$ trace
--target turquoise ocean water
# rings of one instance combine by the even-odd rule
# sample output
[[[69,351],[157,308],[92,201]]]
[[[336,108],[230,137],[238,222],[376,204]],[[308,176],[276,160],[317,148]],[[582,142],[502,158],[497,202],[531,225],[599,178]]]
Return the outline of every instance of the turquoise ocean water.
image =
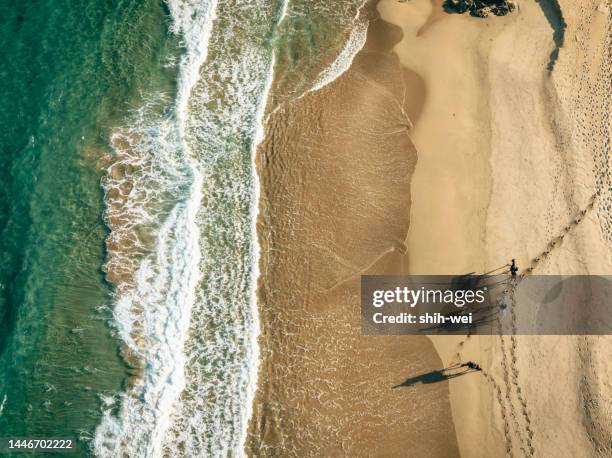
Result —
[[[148,0],[37,0],[18,2],[0,0],[0,234],[0,436],[69,436],[78,438],[79,455],[118,456],[223,456],[241,454],[256,383],[258,319],[254,297],[258,252],[254,230],[258,185],[253,166],[254,148],[263,135],[262,124],[270,91],[276,91],[278,101],[304,93],[316,79],[323,83],[335,75],[325,73],[321,63],[350,58],[351,48],[344,45],[353,27],[359,2],[255,1],[171,0],[167,2]]]
[[[110,335],[108,325],[111,296],[101,268],[105,257],[104,240],[108,232],[103,221],[102,156],[107,145],[110,127],[125,115],[143,87],[164,84],[160,64],[169,43],[163,7],[156,1],[107,1],[103,2],[51,0],[1,3],[2,25],[0,32],[1,73],[0,80],[0,221],[1,235],[0,270],[0,435],[54,435],[90,438],[98,420],[100,393],[121,389],[126,370],[117,353],[117,343]]]

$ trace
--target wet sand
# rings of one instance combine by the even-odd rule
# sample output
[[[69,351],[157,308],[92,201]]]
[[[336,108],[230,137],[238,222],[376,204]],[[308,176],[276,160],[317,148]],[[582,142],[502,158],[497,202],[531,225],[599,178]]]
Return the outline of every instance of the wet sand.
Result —
[[[373,17],[366,45],[356,57],[350,70],[326,87],[280,108],[268,122],[266,138],[260,147],[258,161],[262,190],[259,230],[262,254],[259,301],[262,326],[260,379],[247,449],[256,456],[426,456],[456,456],[457,452],[446,384],[437,384],[392,388],[413,376],[440,368],[441,362],[427,337],[361,337],[359,279],[362,272],[391,273],[404,257],[410,210],[410,179],[416,163],[415,147],[407,134],[423,103],[423,80],[401,67],[391,47],[401,39],[401,30]]]
[[[558,13],[549,13],[556,2],[519,2],[515,14],[484,19],[439,13],[440,2],[381,0],[373,9],[368,41],[348,72],[327,87],[285,106],[271,117],[259,154],[262,200],[259,227],[262,251],[260,290],[262,364],[248,450],[258,456],[597,456],[612,453],[609,425],[612,421],[609,354],[612,343],[609,337],[445,336],[430,339],[417,337],[360,337],[359,274],[422,274],[484,272],[516,259],[524,274],[612,274],[609,151],[610,11],[603,2],[560,0]],[[467,360],[477,361],[485,370],[443,382],[391,389],[406,379]],[[557,58],[551,57],[563,37]]]

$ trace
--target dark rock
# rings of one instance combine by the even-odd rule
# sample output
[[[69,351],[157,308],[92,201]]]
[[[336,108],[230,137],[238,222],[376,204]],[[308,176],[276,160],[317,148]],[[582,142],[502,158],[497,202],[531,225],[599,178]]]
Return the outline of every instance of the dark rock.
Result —
[[[469,10],[470,6],[474,5],[472,1],[464,0],[446,0],[443,5],[444,10],[449,13],[455,13],[462,14]]]
[[[491,13],[497,16],[503,16],[511,12],[515,9],[515,5],[507,0],[445,0],[443,4],[443,9],[448,13],[462,14],[468,12],[472,17],[486,18]]]
[[[474,9],[470,10],[470,15],[473,17],[484,18],[488,17],[487,10],[488,12],[488,9],[482,8],[480,9]]]

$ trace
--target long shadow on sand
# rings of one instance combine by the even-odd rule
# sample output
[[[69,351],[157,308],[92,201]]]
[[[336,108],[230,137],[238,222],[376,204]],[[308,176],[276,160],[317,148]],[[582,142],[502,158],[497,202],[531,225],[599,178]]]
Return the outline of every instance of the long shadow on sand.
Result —
[[[464,369],[459,372],[455,372],[449,373],[448,369],[436,370],[413,377],[407,379],[402,383],[393,387],[393,388],[408,387],[415,385],[419,383],[426,384],[431,384],[440,382],[464,375],[471,372],[476,372],[475,370],[469,369]]]
[[[553,36],[554,48],[550,55],[549,61],[547,68],[548,76],[551,75],[559,55],[560,49],[564,43],[565,32],[567,25],[564,19],[558,0],[536,0],[542,11],[546,19],[549,23],[553,31]]]

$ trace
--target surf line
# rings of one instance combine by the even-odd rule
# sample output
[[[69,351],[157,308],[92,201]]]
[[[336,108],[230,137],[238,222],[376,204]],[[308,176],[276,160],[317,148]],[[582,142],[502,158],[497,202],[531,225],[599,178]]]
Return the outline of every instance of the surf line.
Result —
[[[344,47],[332,64],[321,71],[311,88],[303,91],[300,95],[290,100],[295,101],[299,100],[309,93],[317,91],[334,81],[349,69],[355,57],[365,44],[369,25],[368,21],[363,20],[362,22],[352,28]],[[363,9],[368,0],[363,0],[356,13],[351,23],[356,24]],[[286,103],[285,101],[274,108],[267,116],[265,122]],[[279,21],[279,25],[287,10],[286,6],[283,10],[283,15]]]
[[[351,23],[352,25],[349,36],[345,45],[332,64],[320,72],[313,86],[308,92],[315,92],[326,86],[335,80],[347,71],[350,67],[355,57],[365,44],[367,37],[367,33],[369,25],[368,21],[360,18],[361,13],[366,2],[365,0],[358,9],[356,14]]]
[[[249,289],[251,311],[253,319],[253,327],[250,345],[253,352],[249,368],[250,372],[244,417],[241,430],[239,444],[240,448],[237,452],[239,456],[245,456],[244,448],[246,443],[248,428],[253,412],[253,406],[257,389],[260,360],[259,338],[261,330],[257,296],[257,287],[260,274],[259,264],[260,260],[260,246],[257,231],[257,223],[259,215],[260,195],[260,179],[256,168],[257,151],[258,147],[265,138],[265,115],[269,94],[273,83],[276,58],[274,44],[271,42],[271,57],[267,76],[263,92],[256,113],[256,128],[250,152],[251,158],[251,171],[253,183],[253,195],[250,207],[251,236],[253,243],[253,260],[251,282]],[[275,32],[288,14],[289,0],[283,0],[279,16],[274,28]]]
[[[99,456],[162,456],[165,438],[172,421],[171,412],[185,386],[184,372],[186,361],[184,349],[196,296],[195,291],[200,278],[199,261],[201,254],[199,248],[200,231],[196,220],[202,196],[203,177],[198,164],[185,139],[185,127],[188,116],[188,104],[192,89],[199,80],[199,69],[208,56],[208,45],[216,15],[217,1],[201,2],[197,11],[179,0],[167,0],[173,22],[170,31],[183,36],[185,49],[179,65],[176,97],[172,115],[151,120],[152,124],[139,127],[145,138],[148,131],[161,132],[161,140],[152,147],[155,157],[165,157],[165,165],[179,162],[175,180],[169,186],[190,183],[187,197],[176,203],[155,234],[155,250],[143,260],[134,275],[134,285],[120,292],[115,301],[113,315],[119,335],[129,349],[143,361],[146,372],[140,380],[117,396],[120,406],[115,414],[110,407],[115,401],[108,403],[91,445],[94,453]],[[143,321],[142,330],[146,331],[139,340],[132,338],[133,322]]]

